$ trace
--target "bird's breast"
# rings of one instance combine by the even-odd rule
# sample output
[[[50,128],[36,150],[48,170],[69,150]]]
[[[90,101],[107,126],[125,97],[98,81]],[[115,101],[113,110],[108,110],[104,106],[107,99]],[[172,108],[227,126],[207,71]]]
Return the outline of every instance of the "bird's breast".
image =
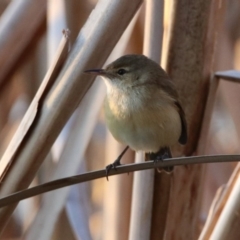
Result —
[[[135,150],[140,150],[148,152],[157,152],[160,147],[170,146],[174,144],[178,141],[181,131],[181,123],[179,115],[176,109],[172,103],[160,100],[162,99],[154,97],[150,101],[140,97],[138,94],[134,95],[107,95],[105,101],[104,108],[105,112],[106,122],[110,131],[116,140],[124,144],[128,145]]]

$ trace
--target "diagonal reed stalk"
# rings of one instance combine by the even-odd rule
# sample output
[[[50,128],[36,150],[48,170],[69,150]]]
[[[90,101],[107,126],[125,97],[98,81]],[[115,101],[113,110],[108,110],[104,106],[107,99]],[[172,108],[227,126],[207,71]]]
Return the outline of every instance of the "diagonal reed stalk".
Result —
[[[5,196],[16,191],[23,189],[29,186],[41,164],[43,160],[48,153],[52,145],[62,128],[86,93],[95,78],[91,78],[82,72],[86,69],[96,66],[102,66],[108,56],[139,7],[142,1],[138,0],[130,2],[126,0],[120,1],[103,0],[99,2],[80,33],[76,42],[69,56],[68,60],[58,77],[54,85],[43,102],[35,125],[31,129],[28,135],[24,140],[22,145],[14,156],[14,164],[4,177],[4,182],[1,189],[0,196]],[[16,203],[1,210],[0,215],[0,231],[2,231],[16,206]],[[4,157],[9,156],[6,152]]]

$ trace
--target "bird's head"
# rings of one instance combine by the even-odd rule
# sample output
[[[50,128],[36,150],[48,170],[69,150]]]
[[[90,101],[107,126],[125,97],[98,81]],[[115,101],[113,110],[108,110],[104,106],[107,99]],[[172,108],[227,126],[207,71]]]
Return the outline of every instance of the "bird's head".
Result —
[[[108,90],[110,90],[113,88],[124,90],[135,87],[145,85],[154,81],[154,74],[158,73],[160,68],[158,64],[143,55],[125,55],[116,60],[110,64],[104,69],[95,69],[87,70],[84,72],[97,75],[103,77],[107,86]]]

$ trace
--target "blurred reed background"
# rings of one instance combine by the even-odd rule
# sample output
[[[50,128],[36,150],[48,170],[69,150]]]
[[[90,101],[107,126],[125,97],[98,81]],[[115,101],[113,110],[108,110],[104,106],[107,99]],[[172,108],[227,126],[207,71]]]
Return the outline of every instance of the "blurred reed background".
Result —
[[[189,143],[184,147],[175,146],[174,156],[226,154],[240,154],[240,84],[220,80],[208,132],[201,135],[201,129],[211,76],[214,72],[240,68],[240,2],[236,0],[195,0],[190,3],[186,0],[149,0],[143,1],[93,0],[0,0],[0,157],[4,156],[7,147],[55,57],[62,35],[62,30],[68,28],[70,32],[70,48],[76,46],[75,54],[71,55],[69,62],[79,53],[80,60],[85,61],[83,68],[100,68],[107,58],[108,63],[127,53],[144,54],[161,63],[176,83],[187,116],[189,128]],[[131,173],[93,181],[54,191],[20,202],[15,209],[4,208],[0,217],[1,239],[40,239],[122,240],[193,239],[239,239],[240,234],[234,225],[240,222],[239,214],[234,219],[230,214],[225,217],[226,224],[222,238],[216,237],[219,232],[218,222],[238,180],[239,165],[235,163],[218,163],[198,166],[176,167],[172,176],[159,174],[152,170],[135,174]],[[39,134],[46,131],[51,140],[39,144],[38,152],[33,156],[31,162],[21,162],[28,153],[21,153],[26,147],[35,148],[34,141],[29,136],[13,156],[14,161],[1,181],[0,197],[19,190],[53,180],[103,168],[114,160],[124,147],[116,142],[106,128],[102,111],[102,104],[105,94],[105,85],[97,78],[85,95],[93,79],[86,83],[88,75],[76,80],[88,85],[82,93],[83,98],[76,98],[75,105],[81,102],[67,123],[65,123],[75,108],[69,100],[57,115],[51,106],[52,94],[59,95],[57,84],[43,101],[42,108],[47,114],[57,116],[52,125],[59,125],[58,130],[51,132],[50,126],[30,130]],[[134,162],[135,153],[129,150],[121,162],[126,163]],[[106,32],[100,40],[95,34],[106,26]],[[110,29],[101,15],[107,16],[109,22],[116,15]],[[69,72],[74,72],[69,63],[67,70],[60,73],[59,79]],[[47,125],[48,117],[41,119],[41,113],[35,116],[40,124],[45,119]],[[103,42],[99,50],[94,40]],[[208,212],[215,197],[215,208]],[[0,160],[1,173],[6,168]],[[39,160],[34,161],[34,156],[39,156]],[[106,39],[114,39],[110,44]],[[76,86],[74,96],[78,95]],[[85,56],[83,51],[90,51]],[[91,47],[96,50],[92,54]],[[222,195],[217,191],[220,187]],[[58,132],[64,127],[58,137]],[[99,15],[100,22],[96,20]]]

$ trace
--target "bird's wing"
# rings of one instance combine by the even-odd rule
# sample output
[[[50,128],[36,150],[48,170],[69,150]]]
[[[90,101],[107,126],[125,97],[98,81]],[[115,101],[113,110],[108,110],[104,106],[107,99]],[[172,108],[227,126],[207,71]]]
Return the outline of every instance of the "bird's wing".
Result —
[[[181,120],[182,129],[181,134],[179,140],[178,140],[180,144],[186,144],[187,142],[188,135],[187,134],[187,124],[184,111],[179,102],[177,99],[178,99],[178,94],[176,90],[176,88],[174,84],[165,71],[160,67],[156,78],[154,78],[154,82],[157,83],[158,86],[166,92],[174,99],[176,99],[176,101],[174,101],[175,104],[179,113]],[[161,79],[165,78],[166,80],[164,81]]]
[[[180,144],[186,144],[187,142],[188,135],[187,134],[187,124],[184,111],[183,110],[179,102],[177,101],[176,100],[175,104],[177,107],[181,120],[182,129],[181,134],[179,140],[178,140]]]

